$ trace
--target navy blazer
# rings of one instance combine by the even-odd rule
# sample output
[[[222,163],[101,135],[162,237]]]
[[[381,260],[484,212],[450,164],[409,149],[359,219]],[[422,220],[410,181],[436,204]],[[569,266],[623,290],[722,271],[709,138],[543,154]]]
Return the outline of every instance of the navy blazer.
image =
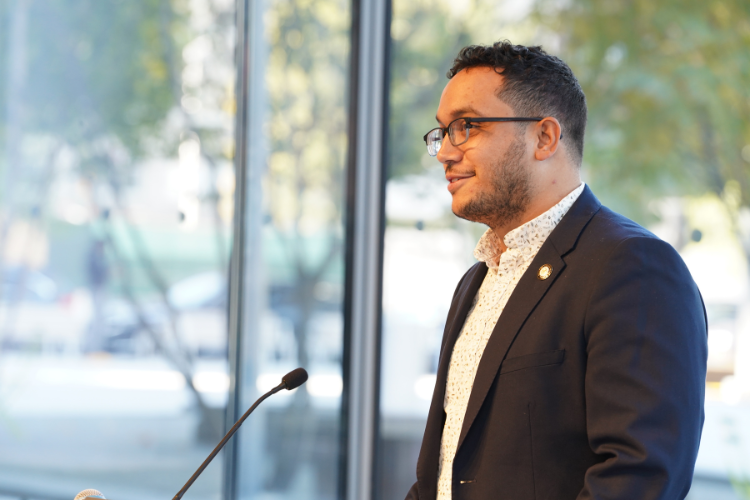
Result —
[[[466,412],[453,467],[452,500],[487,499],[528,500],[593,499],[626,500],[684,499],[690,487],[702,429],[707,353],[707,323],[701,296],[686,266],[675,250],[646,229],[602,206],[587,186],[573,206],[552,232],[514,290],[491,335],[480,362]],[[487,271],[486,265],[478,262],[460,280],[446,321],[435,387],[417,467],[417,480],[406,499],[436,499],[440,442],[445,419],[443,404],[452,349]],[[538,271],[545,264],[553,269],[548,279],[539,279]]]

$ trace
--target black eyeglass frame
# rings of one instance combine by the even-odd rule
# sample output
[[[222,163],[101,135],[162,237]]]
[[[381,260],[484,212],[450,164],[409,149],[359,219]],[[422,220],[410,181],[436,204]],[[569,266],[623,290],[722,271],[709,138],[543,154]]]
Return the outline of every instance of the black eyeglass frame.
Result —
[[[526,121],[530,122],[535,121],[540,121],[544,119],[544,117],[465,117],[459,117],[450,122],[446,128],[439,127],[432,129],[425,134],[423,138],[428,149],[428,152],[431,156],[436,156],[437,152],[433,155],[429,152],[429,144],[427,141],[427,137],[436,130],[439,130],[443,132],[442,139],[447,135],[450,141],[453,146],[459,146],[468,141],[468,130],[472,128],[472,123],[493,122],[521,122]],[[467,133],[465,139],[459,143],[455,143],[449,131],[451,126],[459,120],[464,120],[466,123],[466,127]],[[562,139],[562,133],[559,138]]]

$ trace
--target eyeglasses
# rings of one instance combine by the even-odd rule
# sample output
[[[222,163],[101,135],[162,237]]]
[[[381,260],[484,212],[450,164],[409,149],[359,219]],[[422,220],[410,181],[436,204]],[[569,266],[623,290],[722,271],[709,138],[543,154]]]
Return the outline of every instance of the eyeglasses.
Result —
[[[441,148],[445,135],[447,134],[453,146],[458,146],[463,144],[469,140],[469,130],[473,127],[472,123],[491,122],[539,121],[544,118],[538,117],[529,117],[485,118],[473,118],[467,117],[454,119],[446,128],[436,128],[428,132],[424,137],[428,152],[432,156],[436,156]]]

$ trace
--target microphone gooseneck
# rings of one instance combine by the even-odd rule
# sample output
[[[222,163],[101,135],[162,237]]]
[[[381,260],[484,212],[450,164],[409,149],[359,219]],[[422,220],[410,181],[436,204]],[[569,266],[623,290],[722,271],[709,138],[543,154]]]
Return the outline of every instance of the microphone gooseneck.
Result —
[[[185,493],[215,457],[223,447],[236,432],[249,415],[255,410],[260,403],[272,395],[284,389],[292,390],[300,386],[306,382],[308,378],[308,374],[304,368],[298,368],[288,373],[282,377],[282,382],[278,385],[260,397],[231,428],[183,487],[174,497],[173,500],[180,500]],[[82,500],[78,498],[73,500]]]

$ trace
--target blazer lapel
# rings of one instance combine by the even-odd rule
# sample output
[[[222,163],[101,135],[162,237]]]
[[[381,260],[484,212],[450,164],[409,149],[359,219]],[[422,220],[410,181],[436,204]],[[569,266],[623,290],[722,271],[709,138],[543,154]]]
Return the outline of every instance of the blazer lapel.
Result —
[[[442,380],[442,385],[437,385],[441,391],[435,391],[434,396],[440,396],[440,401],[442,401],[445,393],[445,384],[447,381],[447,375],[453,348],[470,310],[476,295],[488,271],[487,265],[478,262],[471,270],[465,281],[460,288],[457,297],[459,300],[455,314],[448,318],[446,325],[446,333],[443,345],[441,347],[441,351],[436,379],[436,384],[439,384]],[[442,397],[437,393],[442,391]]]
[[[573,249],[578,238],[586,225],[599,209],[601,205],[587,185],[576,202],[550,235],[518,283],[495,326],[483,354],[476,374],[458,443],[459,450],[484,401],[503,361],[510,347],[529,315],[534,310],[565,267],[563,256]],[[537,276],[540,267],[546,264],[552,266],[552,273],[547,279],[541,280]],[[452,346],[445,345],[441,358],[441,368],[447,356],[449,362]],[[442,395],[445,391],[445,378],[442,382]]]
[[[437,370],[436,383],[426,425],[425,432],[417,468],[417,476],[419,484],[419,498],[435,498],[437,494],[437,477],[440,447],[445,415],[443,405],[445,394],[448,370],[454,345],[473,303],[473,300],[483,281],[488,269],[484,263],[478,263],[469,270],[459,286],[446,322],[444,338]]]

